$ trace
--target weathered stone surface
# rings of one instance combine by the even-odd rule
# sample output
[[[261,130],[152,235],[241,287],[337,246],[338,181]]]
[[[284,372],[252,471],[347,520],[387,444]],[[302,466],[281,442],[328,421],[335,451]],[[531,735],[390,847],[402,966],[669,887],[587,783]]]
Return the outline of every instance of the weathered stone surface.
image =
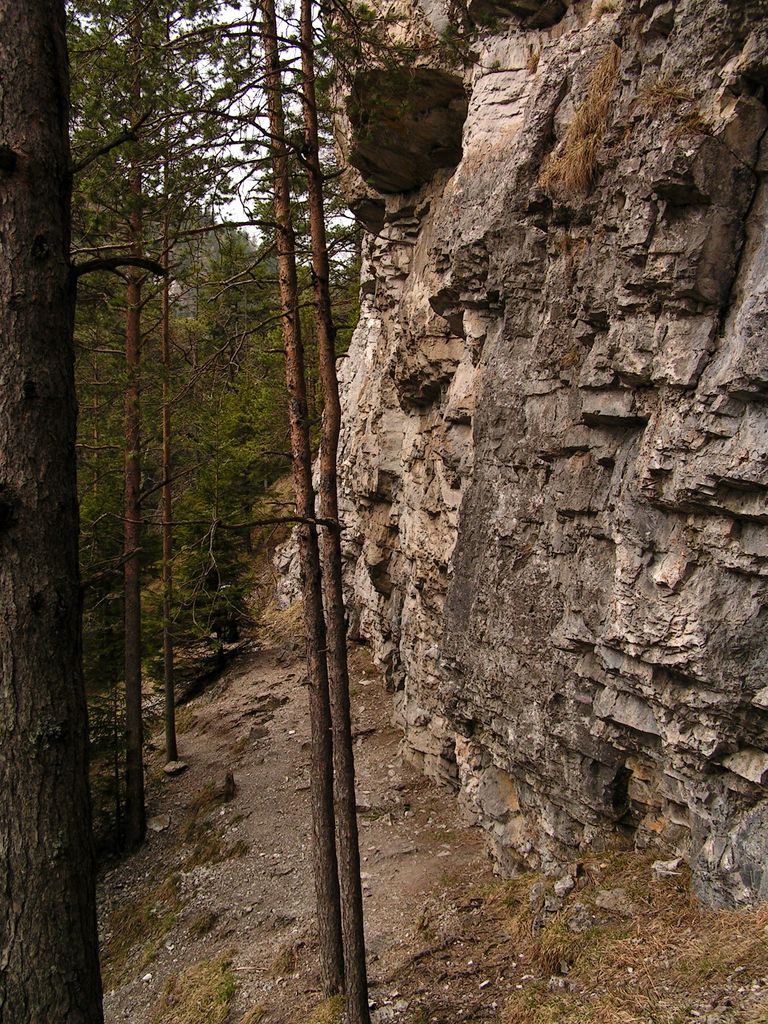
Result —
[[[366,193],[378,217],[376,235],[367,237],[362,319],[343,369],[345,423],[340,462],[353,632],[368,639],[388,678],[407,751],[432,775],[454,786],[484,829],[502,871],[528,864],[559,873],[576,851],[610,841],[616,832],[690,861],[698,891],[712,903],[739,904],[768,896],[768,724],[766,614],[768,567],[768,115],[766,111],[768,13],[758,4],[624,0],[621,10],[592,17],[590,3],[573,3],[554,27],[531,29],[512,5],[494,4],[496,22],[471,43],[478,56],[463,79],[469,101],[458,166],[442,169],[433,163],[405,184],[406,193]],[[620,57],[588,190],[540,185],[548,154],[567,155],[599,61],[615,45]],[[441,30],[440,2],[409,11]],[[383,141],[389,126],[370,126]]]

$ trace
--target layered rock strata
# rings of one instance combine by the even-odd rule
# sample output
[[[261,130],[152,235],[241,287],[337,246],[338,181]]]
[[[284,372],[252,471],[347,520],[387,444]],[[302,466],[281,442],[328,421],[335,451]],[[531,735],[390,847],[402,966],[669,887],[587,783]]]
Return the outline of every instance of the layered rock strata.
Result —
[[[434,777],[455,786],[487,832],[501,871],[530,865],[552,871],[584,849],[624,839],[681,853],[691,862],[698,890],[710,903],[737,904],[768,898],[768,658],[766,596],[768,569],[768,112],[768,11],[765,4],[718,0],[560,2],[477,0],[459,12],[468,60],[458,71],[439,43],[457,23],[457,9],[403,0],[399,11],[436,45],[413,72],[417,98],[411,104],[376,101],[384,83],[360,80],[351,93],[343,149],[362,176],[351,182],[351,203],[368,227],[361,321],[342,371],[345,415],[341,468],[353,626],[386,670],[407,750]]]

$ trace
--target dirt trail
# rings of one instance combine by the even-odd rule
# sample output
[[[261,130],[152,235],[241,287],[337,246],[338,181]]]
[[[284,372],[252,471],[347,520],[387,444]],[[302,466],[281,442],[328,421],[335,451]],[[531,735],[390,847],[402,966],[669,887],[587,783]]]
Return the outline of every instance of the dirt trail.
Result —
[[[351,665],[362,864],[374,1024],[766,1024],[768,1020],[768,905],[750,913],[707,912],[693,901],[683,865],[657,877],[654,851],[591,851],[559,881],[530,873],[505,883],[493,878],[479,832],[457,821],[457,802],[400,760],[398,732],[389,725],[390,697],[361,649],[354,650]],[[181,713],[180,752],[189,769],[171,780],[163,775],[159,752],[150,759],[149,809],[158,828],[139,852],[106,874],[99,889],[108,1024],[341,1024],[338,1008],[322,1004],[313,931],[314,905],[310,841],[307,698],[297,646],[298,626],[276,649],[252,649]],[[234,796],[224,784],[228,771],[235,776]]]
[[[150,759],[149,813],[164,830],[150,833],[146,847],[107,874],[101,886],[101,933],[107,952],[106,1021],[151,1024],[169,979],[192,964],[229,953],[238,985],[228,1020],[236,1023],[256,1005],[265,1008],[264,1022],[302,1022],[321,999],[313,934],[314,895],[311,871],[307,698],[299,656],[254,648],[230,668],[208,693],[192,702],[181,716],[180,755],[189,769],[173,779],[163,776],[159,754]],[[457,803],[400,760],[398,732],[389,725],[390,697],[362,651],[356,651],[351,664],[361,850],[370,974],[380,1020],[403,1020],[407,1001],[388,980],[425,945],[423,930],[427,905],[452,877],[491,878],[478,833],[456,821]],[[222,799],[226,771],[233,772],[237,791],[231,801]]]

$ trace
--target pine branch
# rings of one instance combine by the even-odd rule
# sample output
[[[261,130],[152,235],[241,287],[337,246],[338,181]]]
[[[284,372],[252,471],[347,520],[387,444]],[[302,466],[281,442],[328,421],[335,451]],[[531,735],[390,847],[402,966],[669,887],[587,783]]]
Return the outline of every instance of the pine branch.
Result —
[[[141,257],[115,256],[94,259],[81,264],[72,266],[72,274],[75,281],[86,274],[104,271],[112,272],[122,276],[118,270],[123,267],[135,267],[143,269],[157,276],[166,276],[166,272],[162,265],[153,260]]]
[[[149,118],[152,110],[147,110],[137,121],[136,123],[117,136],[102,145],[85,157],[73,164],[70,172],[75,175],[87,168],[91,163],[127,142],[137,142],[137,132]]]

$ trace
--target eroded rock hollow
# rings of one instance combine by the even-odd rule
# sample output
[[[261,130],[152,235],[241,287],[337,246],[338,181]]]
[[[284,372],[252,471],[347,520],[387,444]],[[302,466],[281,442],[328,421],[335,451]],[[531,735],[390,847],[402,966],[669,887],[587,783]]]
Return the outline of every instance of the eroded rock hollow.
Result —
[[[679,853],[689,859],[699,894],[716,905],[768,898],[768,706],[766,584],[768,569],[768,112],[768,12],[764,4],[721,0],[470,3],[468,8],[402,1],[403,31],[436,43],[414,74],[415,102],[376,102],[387,82],[362,80],[349,104],[342,146],[350,165],[350,200],[367,226],[362,318],[342,372],[346,416],[341,465],[352,623],[385,667],[408,752],[432,776],[454,787],[485,829],[502,872],[528,865],[553,870],[584,848],[623,839]],[[470,50],[463,65],[439,46],[459,17]]]

